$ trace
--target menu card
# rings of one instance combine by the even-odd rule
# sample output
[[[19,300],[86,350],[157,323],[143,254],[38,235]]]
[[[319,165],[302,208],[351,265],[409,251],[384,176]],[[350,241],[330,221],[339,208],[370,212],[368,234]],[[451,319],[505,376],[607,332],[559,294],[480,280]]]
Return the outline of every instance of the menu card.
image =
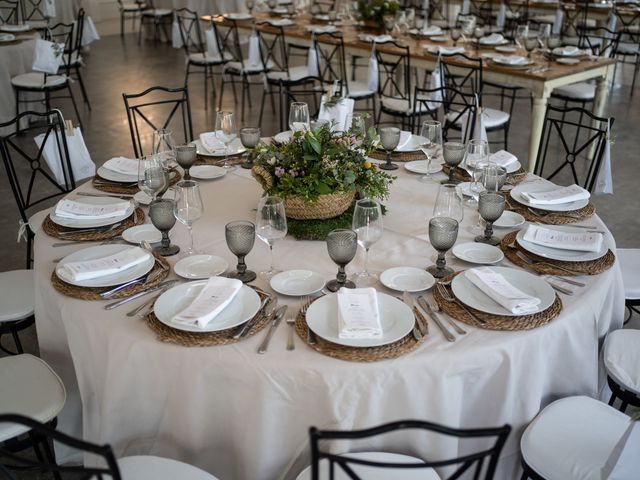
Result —
[[[63,199],[58,202],[55,208],[55,216],[74,219],[85,219],[83,220],[110,218],[124,215],[131,206],[130,201],[117,201],[107,204],[93,204],[75,201],[68,199]]]
[[[524,315],[537,312],[540,299],[529,295],[523,292],[514,286],[501,274],[488,267],[483,267],[466,270],[464,274],[466,278],[481,290],[488,296],[513,314]]]
[[[529,225],[523,237],[523,239],[532,243],[546,247],[564,250],[594,252],[598,252],[602,249],[603,237],[602,233],[582,232],[572,232],[546,228],[536,225]]]
[[[378,338],[382,337],[382,331],[378,307],[377,294],[375,288],[349,289],[343,288],[337,293],[338,311],[338,318],[339,338],[354,339],[359,339]]]
[[[583,188],[575,184],[567,187],[560,187],[550,190],[542,192],[522,192],[521,195],[525,197],[532,205],[554,205],[572,202],[591,198],[590,197],[590,193]]]
[[[501,167],[506,168],[511,165],[517,161],[517,157],[510,153],[505,150],[499,150],[489,156],[489,161],[496,164]]]
[[[126,175],[137,176],[138,175],[139,161],[135,159],[132,159],[124,157],[115,157],[110,159],[104,163],[103,167],[109,170]]]
[[[128,269],[145,261],[149,258],[150,254],[149,252],[138,247],[131,247],[108,256],[96,259],[83,261],[71,262],[65,264],[61,267],[72,281],[82,281],[109,275]]]
[[[174,316],[172,320],[175,323],[204,328],[221,312],[229,305],[241,289],[243,284],[240,280],[221,277],[211,277],[193,301],[183,310]]]

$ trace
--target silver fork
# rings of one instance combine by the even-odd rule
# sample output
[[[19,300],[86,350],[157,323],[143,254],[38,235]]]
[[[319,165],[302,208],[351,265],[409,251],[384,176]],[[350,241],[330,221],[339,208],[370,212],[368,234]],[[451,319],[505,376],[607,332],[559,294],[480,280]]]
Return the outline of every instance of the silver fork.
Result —
[[[300,310],[301,314],[305,315],[311,303],[311,297],[307,295],[307,296],[303,297],[303,304]],[[310,345],[316,345],[317,341],[315,334],[307,325],[308,330],[307,335],[307,343]]]
[[[447,289],[444,284],[439,282],[435,284],[438,291],[445,301],[456,304],[464,311],[473,318],[476,323],[480,325],[484,325],[487,323],[478,317],[469,310],[450,293]]]
[[[296,318],[289,318],[286,320],[288,327],[289,325],[287,344],[287,350],[291,351],[295,349],[294,339],[295,319]]]

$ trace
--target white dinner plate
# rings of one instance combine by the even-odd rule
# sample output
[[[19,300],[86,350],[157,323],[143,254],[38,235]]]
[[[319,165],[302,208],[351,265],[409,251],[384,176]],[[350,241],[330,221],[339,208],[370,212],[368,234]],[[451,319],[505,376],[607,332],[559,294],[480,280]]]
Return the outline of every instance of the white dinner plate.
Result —
[[[472,183],[470,182],[460,182],[456,187],[456,191],[457,189],[458,193],[466,197],[474,198],[478,197],[480,192],[475,192],[471,190],[471,187]],[[482,186],[481,185],[482,191],[484,191],[484,187]]]
[[[122,238],[127,242],[138,245],[143,241],[146,241],[150,243],[156,243],[162,241],[162,233],[151,224],[144,224],[131,227],[122,232]]]
[[[536,255],[546,258],[554,260],[571,262],[572,261],[591,261],[599,259],[607,253],[608,249],[604,240],[598,252],[590,252],[570,250],[541,246],[523,239],[526,229],[521,229],[516,236],[517,243],[524,249]],[[561,231],[575,233],[584,233],[584,230],[579,229],[568,226],[561,226],[545,225],[545,228]]]
[[[225,13],[227,14],[223,14],[223,17],[233,20],[249,20],[253,18],[252,14],[246,13]]]
[[[563,47],[557,47],[559,48],[554,48],[551,53],[556,56],[559,57],[578,57],[587,55],[587,51],[580,49],[575,50],[574,52],[570,54],[566,54],[563,49]]]
[[[553,184],[545,182],[536,182],[517,185],[510,192],[511,197],[520,204],[540,210],[566,212],[580,209],[588,205],[589,199],[580,200],[571,202],[553,205],[534,205],[529,202],[529,200],[522,196],[521,192],[534,193],[544,192],[554,190],[560,187]]]
[[[499,219],[494,222],[493,225],[494,227],[503,228],[511,228],[519,226],[525,224],[525,218],[520,214],[516,212],[505,210]]]
[[[204,279],[219,275],[225,272],[228,267],[228,262],[219,256],[204,254],[197,254],[188,256],[178,261],[174,267],[174,272],[181,277],[189,279]]]
[[[446,36],[436,35],[438,36],[434,36],[430,37],[430,40],[436,42],[447,42],[449,39],[450,38]]]
[[[567,57],[561,57],[556,59],[556,62],[560,64],[571,65],[575,65],[581,62],[579,58]]]
[[[136,202],[141,205],[147,206],[152,202],[152,197],[143,191],[139,191],[132,197]],[[169,190],[163,194],[162,199],[174,199],[174,191]]]
[[[192,142],[196,147],[197,155],[212,157],[225,157],[225,149],[216,150],[212,152],[203,148],[203,147],[199,139],[197,139]],[[242,144],[241,140],[239,138],[235,138],[229,145],[228,150],[228,155],[237,155],[245,152],[246,148]]]
[[[119,252],[127,249],[136,248],[129,245],[110,244],[112,245],[99,245],[83,249],[75,252],[63,258],[56,267],[56,273],[59,278],[70,284],[82,287],[109,287],[119,285],[135,279],[148,273],[153,267],[155,263],[155,258],[151,253],[144,251],[147,255],[146,260],[132,267],[114,274],[78,281],[74,281],[62,267],[69,262],[86,261],[102,258]]]
[[[495,271],[503,276],[508,282],[521,291],[529,295],[539,298],[540,302],[536,311],[531,314],[543,311],[550,307],[555,300],[555,294],[553,288],[544,279],[525,271],[504,267],[490,267]],[[520,314],[514,314],[507,310],[492,299],[470,281],[461,273],[454,278],[451,285],[452,291],[456,298],[466,305],[474,309],[491,314],[505,316],[517,316]]]
[[[503,39],[497,42],[492,42],[482,41],[486,39],[482,38],[484,39],[480,39],[479,43],[481,46],[488,47],[495,47],[505,45],[509,43],[509,39]]]
[[[498,52],[503,53],[515,53],[517,50],[517,48],[513,46],[509,46],[504,45],[500,46],[498,46],[494,49]]]
[[[172,322],[172,318],[191,304],[208,280],[199,280],[182,284],[169,289],[156,300],[154,307],[154,312],[159,321],[172,328],[192,332],[213,332],[228,329],[244,323],[251,319],[259,310],[261,301],[259,295],[250,287],[243,285],[231,303],[203,328]]]
[[[0,43],[4,43],[14,41],[16,37],[15,36],[15,35],[8,33],[3,33],[1,34],[0,35]]]
[[[291,140],[293,134],[291,130],[287,130],[276,134],[273,138],[274,141],[280,143],[285,143]]]
[[[443,165],[436,160],[431,162],[429,170],[427,170],[427,159],[423,160],[418,160],[404,163],[404,168],[412,173],[423,174],[423,175],[429,173],[431,174],[439,172],[443,169]]]
[[[309,327],[315,334],[332,343],[353,347],[370,347],[384,345],[397,341],[411,332],[415,321],[413,313],[409,307],[401,301],[389,295],[378,292],[378,305],[383,333],[381,338],[357,339],[339,338],[337,293],[330,294],[320,298],[311,304],[307,311],[306,318]]]
[[[525,68],[533,64],[534,64],[534,60],[525,58],[523,62],[515,64],[511,63],[507,61],[503,60],[501,56],[496,56],[492,58],[493,62],[499,65],[504,67],[515,68]]]
[[[195,166],[192,166],[189,171],[192,178],[203,180],[208,180],[220,178],[224,176],[227,172],[227,169],[219,166],[209,165],[199,165]]]
[[[415,152],[420,150],[420,145],[426,141],[424,137],[417,135],[412,134],[409,140],[406,144],[401,147],[395,149],[394,151],[399,152]]]
[[[387,269],[381,273],[380,278],[381,283],[388,288],[398,291],[418,292],[426,290],[432,287],[435,283],[435,279],[428,271],[414,267],[404,267],[400,266]]]
[[[16,33],[23,32],[31,30],[31,26],[28,24],[24,24],[14,25],[6,24],[0,26],[0,31],[8,32],[12,32]]]
[[[138,179],[138,175],[130,175],[117,172],[104,167],[105,166],[100,166],[96,172],[98,176],[106,180],[114,182],[129,183],[137,183]]]
[[[121,221],[129,217],[133,212],[135,208],[133,202],[131,202],[125,213],[121,215],[107,218],[95,219],[81,219],[61,217],[55,214],[55,208],[50,214],[50,219],[58,225],[70,228],[77,228],[77,229],[98,227],[110,225]],[[84,197],[82,198],[75,198],[74,201],[81,203],[96,205],[100,205],[113,204],[116,199],[109,197]]]
[[[310,270],[289,270],[277,274],[271,279],[270,284],[272,289],[281,294],[291,296],[298,296],[309,295],[319,291],[325,286],[325,281],[324,276]]]
[[[490,265],[498,263],[504,258],[503,252],[498,248],[494,246],[475,242],[469,242],[455,245],[451,252],[458,258],[470,263],[486,265]]]

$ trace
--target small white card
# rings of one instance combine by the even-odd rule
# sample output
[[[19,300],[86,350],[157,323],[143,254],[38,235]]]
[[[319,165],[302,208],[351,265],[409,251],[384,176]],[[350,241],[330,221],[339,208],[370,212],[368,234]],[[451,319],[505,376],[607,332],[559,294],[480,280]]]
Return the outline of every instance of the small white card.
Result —
[[[559,249],[592,252],[599,252],[602,246],[603,236],[601,233],[585,232],[569,232],[556,230],[534,225],[529,225],[523,239],[532,243],[546,247]]]
[[[127,175],[138,175],[139,161],[137,160],[124,157],[114,157],[104,163],[103,167],[109,170]]]
[[[551,190],[543,192],[522,192],[522,195],[526,197],[530,202],[531,204],[544,205],[550,205],[566,203],[590,198],[590,194],[587,190],[575,184],[567,187],[561,187]]]
[[[70,218],[93,219],[117,217],[124,214],[130,206],[130,201],[119,201],[112,203],[101,205],[91,204],[67,199],[63,199],[56,204],[55,214],[60,217]]]
[[[352,289],[343,288],[337,293],[338,308],[339,338],[380,338],[382,335],[377,299],[377,293],[374,288]]]

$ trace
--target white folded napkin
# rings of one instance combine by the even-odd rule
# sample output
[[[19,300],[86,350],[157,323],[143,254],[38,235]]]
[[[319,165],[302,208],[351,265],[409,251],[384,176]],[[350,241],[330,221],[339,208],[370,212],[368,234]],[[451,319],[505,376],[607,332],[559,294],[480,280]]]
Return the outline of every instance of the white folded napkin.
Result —
[[[328,120],[331,124],[332,131],[339,132],[347,130],[347,117],[353,113],[354,105],[354,99],[345,98],[341,99],[338,103],[330,107],[327,107],[325,97],[322,97],[321,104],[318,116],[318,120]]]
[[[526,63],[527,58],[522,56],[516,55],[501,55],[497,56],[494,56],[493,59],[494,62],[510,65],[518,65]]]
[[[261,65],[262,60],[261,59],[260,44],[260,40],[257,34],[252,34],[249,39],[248,58],[248,62],[249,66],[253,67],[257,67]]]
[[[321,25],[308,25],[307,27],[307,31],[315,33],[332,33],[336,31],[336,26],[332,25],[323,26]]]
[[[500,274],[488,267],[470,269],[464,272],[465,277],[470,281],[489,297],[513,314],[524,315],[536,312],[540,303],[540,299],[529,295],[519,290],[510,283]]]
[[[221,277],[211,277],[193,301],[183,310],[173,317],[172,322],[192,326],[197,326],[204,329],[214,318],[228,306],[240,290],[243,284],[240,280]]]
[[[482,44],[489,45],[495,45],[503,42],[505,37],[501,34],[497,33],[493,33],[489,35],[480,39],[480,43]]]
[[[271,25],[276,26],[284,27],[286,26],[293,25],[294,23],[291,19],[285,18],[281,19],[268,20],[268,21]]]
[[[425,45],[425,48],[431,53],[444,55],[445,56],[450,55],[454,55],[460,53],[464,53],[465,51],[464,47],[449,47],[443,46]]]
[[[514,155],[504,150],[499,150],[489,156],[489,161],[494,163],[501,167],[506,168],[511,165],[517,161],[517,157]]]
[[[103,165],[103,167],[111,171],[127,175],[133,175],[138,176],[138,171],[139,161],[135,159],[132,159],[124,157],[115,157],[106,161]]]
[[[601,233],[581,232],[569,232],[546,228],[541,226],[530,224],[525,232],[523,239],[529,242],[546,247],[565,250],[592,252],[600,252],[603,241],[603,236]]]
[[[367,34],[363,34],[359,36],[359,40],[370,43],[372,42],[379,43],[385,43],[390,41],[394,38],[390,35],[385,34],[377,35]]]
[[[565,46],[563,47],[558,47],[554,49],[553,49],[552,53],[556,55],[567,56],[573,56],[577,55],[581,53],[581,51],[578,47],[574,46]]]
[[[344,288],[337,293],[338,311],[338,320],[339,338],[357,339],[378,338],[382,337],[382,331],[378,307],[377,294],[375,288],[348,289]]]
[[[110,218],[124,215],[131,205],[130,201],[120,201],[116,200],[112,203],[104,204],[93,204],[81,202],[69,199],[62,199],[56,204],[55,211],[55,215],[64,218],[89,220]]]
[[[121,271],[126,270],[147,260],[151,254],[147,251],[139,247],[131,247],[105,257],[92,260],[72,262],[67,263],[61,267],[73,281],[82,281],[101,277],[117,273]]]
[[[583,188],[575,184],[567,187],[559,187],[552,190],[541,192],[521,192],[521,195],[527,199],[531,205],[555,205],[588,199],[590,198],[590,193]]]
[[[210,132],[201,133],[199,137],[201,144],[205,150],[211,153],[219,151],[224,150],[225,146],[224,142],[218,137],[216,131]]]
[[[421,34],[424,35],[438,35],[442,33],[442,29],[438,26],[433,25],[431,26],[427,26],[426,22],[422,27]]]

